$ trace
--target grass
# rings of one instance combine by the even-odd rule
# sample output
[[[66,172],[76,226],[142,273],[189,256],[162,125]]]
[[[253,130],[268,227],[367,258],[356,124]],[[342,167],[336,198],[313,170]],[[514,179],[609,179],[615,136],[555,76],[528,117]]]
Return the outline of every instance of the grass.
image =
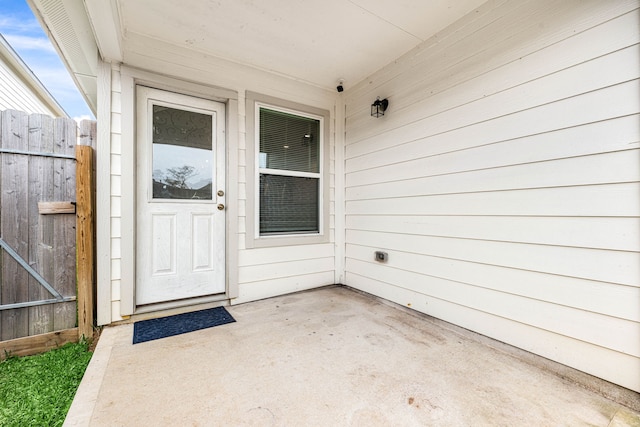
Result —
[[[0,426],[58,426],[62,425],[92,354],[89,350],[86,342],[67,344],[59,348],[40,355],[21,357],[10,357],[0,363]]]

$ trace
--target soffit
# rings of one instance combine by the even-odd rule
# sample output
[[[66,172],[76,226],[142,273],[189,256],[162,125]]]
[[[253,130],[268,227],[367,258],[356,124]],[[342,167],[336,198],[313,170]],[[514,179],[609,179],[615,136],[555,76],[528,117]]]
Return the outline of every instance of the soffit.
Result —
[[[126,55],[126,35],[134,33],[213,56],[277,73],[330,89],[335,87],[339,78],[345,79],[347,88],[388,64],[482,4],[485,0],[349,0],[210,0],[206,1],[144,0],[117,0],[117,8],[120,19],[119,25]],[[98,41],[102,34],[96,34]]]
[[[43,27],[66,66],[77,86],[80,90],[92,111],[96,113],[97,101],[96,79],[98,63],[98,52],[90,22],[86,14],[82,0],[27,0],[35,15]]]

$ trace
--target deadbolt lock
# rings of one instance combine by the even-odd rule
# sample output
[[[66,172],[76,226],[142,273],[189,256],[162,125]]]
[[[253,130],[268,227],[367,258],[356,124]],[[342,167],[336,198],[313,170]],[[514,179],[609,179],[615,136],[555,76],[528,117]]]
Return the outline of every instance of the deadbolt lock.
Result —
[[[217,206],[218,210],[222,210],[221,211],[225,209],[225,205],[223,204],[218,204]]]
[[[218,190],[217,195],[220,197],[224,196],[224,191],[222,190]]]

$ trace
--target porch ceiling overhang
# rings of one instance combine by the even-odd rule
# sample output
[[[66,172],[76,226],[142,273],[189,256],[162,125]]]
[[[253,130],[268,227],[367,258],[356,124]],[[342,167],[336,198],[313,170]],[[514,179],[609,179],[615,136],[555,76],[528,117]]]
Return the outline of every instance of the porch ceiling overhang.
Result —
[[[96,75],[96,57],[90,45],[108,62],[126,62],[128,38],[140,36],[204,54],[279,74],[333,91],[340,79],[344,79],[346,89],[393,61],[482,4],[487,0],[336,0],[190,0],[186,1],[164,0],[30,0],[37,10],[82,90],[95,107],[95,91],[85,80]],[[73,29],[77,38],[65,37]]]

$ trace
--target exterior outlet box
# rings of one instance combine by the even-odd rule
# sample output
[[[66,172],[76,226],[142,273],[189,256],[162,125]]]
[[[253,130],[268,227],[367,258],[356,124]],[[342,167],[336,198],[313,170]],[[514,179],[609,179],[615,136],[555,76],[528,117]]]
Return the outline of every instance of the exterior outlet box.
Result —
[[[381,251],[376,251],[375,254],[375,260],[379,262],[386,263],[388,260],[388,253]]]

